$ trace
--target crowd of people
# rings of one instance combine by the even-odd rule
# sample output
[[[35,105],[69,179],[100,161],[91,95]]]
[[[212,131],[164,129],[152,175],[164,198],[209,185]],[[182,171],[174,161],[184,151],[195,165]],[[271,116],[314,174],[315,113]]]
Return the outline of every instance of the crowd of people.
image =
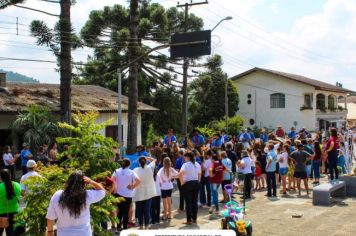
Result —
[[[118,225],[114,225],[116,232],[135,226],[146,230],[150,226],[171,220],[173,216],[172,193],[177,188],[179,196],[179,205],[177,211],[181,213],[185,212],[186,218],[183,223],[187,225],[197,224],[199,207],[209,208],[209,214],[218,215],[222,203],[229,201],[230,197],[237,198],[235,194],[229,196],[224,186],[232,184],[234,188],[233,193],[240,193],[243,200],[251,200],[256,191],[266,191],[266,197],[274,198],[280,195],[296,194],[300,197],[304,191],[309,197],[310,180],[315,185],[320,183],[321,174],[328,175],[330,183],[337,184],[340,169],[343,173],[349,173],[353,158],[350,148],[355,130],[339,130],[332,128],[327,131],[311,134],[303,128],[299,132],[293,127],[287,133],[280,125],[273,133],[263,129],[258,138],[251,129],[242,129],[240,133],[235,135],[227,135],[224,130],[208,138],[204,137],[198,130],[194,130],[192,136],[179,142],[170,128],[163,140],[155,142],[147,149],[142,145],[137,146],[138,161],[120,156],[120,152],[116,150],[117,157],[112,161],[120,161],[121,167],[113,172],[112,177],[107,179],[108,186],[104,187],[100,184],[86,177],[81,172],[75,172],[70,176],[64,189],[56,192],[50,202],[47,214],[47,227],[49,235],[53,235],[55,221],[57,226],[57,235],[92,235],[90,224],[90,204],[100,201],[107,192],[121,199],[117,206]],[[28,191],[23,182],[32,176],[40,176],[36,171],[36,161],[41,161],[44,165],[59,164],[57,144],[43,145],[35,156],[31,153],[29,145],[25,143],[20,153],[13,155],[9,146],[3,148],[3,167],[1,171],[0,196],[0,226],[2,218],[8,218],[8,227],[0,228],[0,236],[5,229],[7,235],[17,235],[16,230],[23,231],[23,228],[14,226],[14,216],[19,212],[19,198]],[[16,182],[15,163],[19,158],[21,163],[22,173],[20,184]],[[89,184],[93,190],[86,190]],[[219,192],[223,192],[220,200]],[[107,227],[105,221],[102,226]]]

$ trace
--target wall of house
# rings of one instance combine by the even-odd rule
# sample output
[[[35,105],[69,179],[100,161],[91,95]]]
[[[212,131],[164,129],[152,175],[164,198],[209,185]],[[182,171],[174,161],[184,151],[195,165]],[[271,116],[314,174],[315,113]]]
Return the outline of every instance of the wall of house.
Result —
[[[117,113],[101,113],[98,119],[97,118],[97,123],[101,123],[107,121],[111,119],[113,120],[112,125],[117,125]],[[122,115],[123,133],[123,137],[124,145],[126,145],[128,129],[128,118],[127,113],[123,113]],[[142,139],[141,132],[142,134],[141,118],[141,113],[138,113],[138,121],[137,138],[137,142],[138,144],[142,144]],[[101,134],[105,136],[105,129],[101,131]]]
[[[297,122],[297,129],[304,127],[308,130],[315,130],[315,100],[313,100],[313,110],[305,110],[301,111],[300,109],[304,104],[304,94],[309,93],[314,94],[314,87],[263,72],[255,72],[233,81],[237,87],[240,100],[238,113],[245,118],[245,126],[251,126],[249,122],[250,119],[255,119],[255,124],[259,127],[276,128],[277,125],[282,125],[285,129],[289,130],[290,127],[294,126],[294,122]],[[286,98],[285,103],[285,108],[271,108],[270,95],[276,93],[284,93]],[[251,104],[247,104],[249,93],[251,96]]]
[[[348,124],[351,128],[352,127],[356,126],[356,103],[353,103],[349,102],[348,104],[347,102],[348,112],[347,116]]]

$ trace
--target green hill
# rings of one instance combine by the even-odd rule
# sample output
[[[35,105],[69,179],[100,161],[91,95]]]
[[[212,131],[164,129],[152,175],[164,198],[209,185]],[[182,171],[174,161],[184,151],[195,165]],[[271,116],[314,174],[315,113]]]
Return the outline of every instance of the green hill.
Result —
[[[7,81],[11,82],[15,82],[32,83],[39,83],[39,81],[33,78],[17,73],[18,72],[7,71],[0,69],[0,72],[5,73],[7,73]]]

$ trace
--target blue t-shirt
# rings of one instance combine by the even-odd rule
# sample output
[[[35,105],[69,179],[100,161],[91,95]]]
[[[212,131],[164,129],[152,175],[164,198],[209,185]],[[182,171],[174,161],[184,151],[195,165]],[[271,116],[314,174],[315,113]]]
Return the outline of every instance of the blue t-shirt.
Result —
[[[255,140],[255,136],[253,132],[249,132],[248,134],[249,134],[251,140]]]
[[[145,151],[136,152],[136,155],[139,157],[144,156],[145,157],[149,157],[150,155],[147,151],[143,150]]]
[[[29,159],[29,155],[31,155],[31,152],[28,150],[22,150],[20,154],[21,160],[21,166],[26,166]]]
[[[192,140],[193,145],[196,147],[201,146],[203,145],[205,141],[204,142],[204,137],[200,134],[196,136],[193,136],[191,142]]]
[[[278,160],[276,152],[274,150],[270,150],[272,151],[269,151],[266,157],[267,164],[266,167],[266,172],[275,172],[276,170],[276,165]],[[268,161],[271,160],[273,161],[268,165]]]
[[[201,165],[202,161],[201,157],[197,157],[195,158],[197,163]]]
[[[262,133],[260,136],[260,140],[266,143],[267,141],[268,143],[268,134],[266,133]]]
[[[182,157],[178,157],[175,164],[175,169],[179,169],[180,170],[184,162],[184,158]]]
[[[239,136],[239,141],[244,142],[249,142],[251,138],[249,134],[247,133],[241,133]]]
[[[170,138],[167,134],[164,138],[164,144],[169,145],[173,142],[176,142],[177,140],[176,136],[172,135]]]
[[[217,138],[219,139],[214,139],[212,143],[212,147],[215,148],[221,148],[222,144],[223,144],[223,140],[222,137]]]
[[[228,171],[226,172],[224,172],[224,178],[222,179],[227,180],[231,180],[231,176],[230,172],[232,171],[232,163],[230,159],[228,158],[223,158],[222,161],[222,163]]]
[[[296,132],[294,131],[292,131],[288,133],[288,137],[291,139],[296,139]]]

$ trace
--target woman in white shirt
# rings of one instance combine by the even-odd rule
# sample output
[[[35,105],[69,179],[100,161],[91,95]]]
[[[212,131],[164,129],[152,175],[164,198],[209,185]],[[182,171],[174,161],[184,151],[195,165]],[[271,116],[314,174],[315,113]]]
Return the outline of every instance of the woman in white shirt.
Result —
[[[68,179],[64,190],[57,191],[51,198],[47,213],[47,228],[48,236],[54,236],[53,226],[56,219],[57,231],[57,236],[92,236],[92,232],[90,222],[90,205],[100,201],[105,197],[105,190],[102,185],[86,177],[80,172],[73,172]],[[95,190],[86,190],[86,185],[92,186]]]
[[[283,148],[282,152],[278,155],[279,169],[279,173],[281,177],[282,181],[282,194],[286,194],[286,180],[287,174],[289,170],[288,160],[290,151],[290,149],[288,145],[284,145]]]
[[[15,175],[15,163],[19,156],[20,155],[16,155],[15,158],[13,156],[11,152],[11,150],[10,146],[5,146],[3,152],[3,159],[4,167],[9,170],[10,174],[12,180],[15,180],[16,176]]]
[[[173,187],[173,184],[172,179],[176,178],[178,177],[178,173],[173,167],[172,169],[172,164],[170,159],[169,157],[165,157],[163,161],[163,168],[160,169],[158,173],[159,179],[160,180],[161,196],[163,200],[163,205],[164,209],[163,218],[164,220],[169,219],[171,219],[172,203],[172,199],[171,199]]]
[[[183,223],[189,225],[197,223],[198,203],[198,194],[200,189],[201,167],[195,160],[194,154],[192,152],[188,152],[184,154],[185,163],[182,166],[179,173],[179,179],[182,185],[186,206],[186,222]]]
[[[251,198],[252,180],[252,160],[249,156],[247,151],[243,150],[242,153],[242,159],[240,163],[240,168],[241,168],[244,175],[244,196],[240,198],[250,199]]]
[[[119,222],[118,226],[117,231],[121,231],[122,227],[126,230],[128,228],[129,214],[130,207],[132,202],[133,193],[133,189],[137,187],[141,182],[139,178],[134,171],[129,169],[131,163],[129,159],[125,158],[123,161],[122,167],[114,171],[112,178],[114,182],[116,196],[124,199],[125,200],[118,203],[118,218]]]
[[[133,194],[133,201],[136,202],[136,211],[140,229],[143,229],[143,225],[145,225],[145,229],[148,229],[150,220],[151,202],[152,198],[156,195],[156,191],[154,179],[153,175],[153,171],[155,167],[155,162],[153,158],[140,156],[139,163],[140,167],[135,168],[134,171],[141,180],[141,184],[136,188],[134,189]],[[152,162],[150,164],[146,164],[147,160]]]

